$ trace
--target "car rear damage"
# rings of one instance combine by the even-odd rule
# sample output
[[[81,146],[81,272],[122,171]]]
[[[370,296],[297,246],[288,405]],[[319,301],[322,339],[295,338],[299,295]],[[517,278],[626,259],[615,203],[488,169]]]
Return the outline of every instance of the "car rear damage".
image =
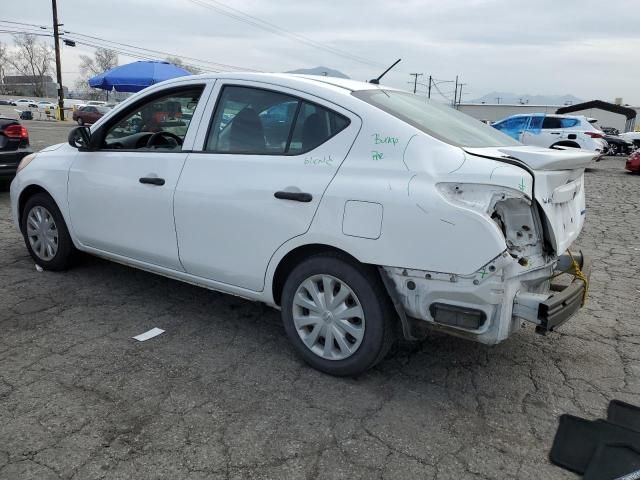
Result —
[[[591,262],[580,252],[570,252],[569,248],[583,228],[585,216],[584,167],[594,159],[594,152],[576,151],[557,151],[527,147],[501,148],[466,149],[466,160],[471,162],[482,159],[497,161],[518,167],[523,174],[522,184],[515,188],[485,183],[445,182],[438,184],[439,192],[454,206],[482,213],[486,219],[496,225],[504,238],[504,250],[474,272],[465,275],[390,267],[382,267],[381,272],[402,319],[405,338],[415,339],[424,336],[426,326],[487,344],[495,344],[504,340],[524,321],[534,324],[538,333],[550,332],[571,318],[583,304],[587,293]],[[534,185],[526,186],[528,178],[532,179]],[[469,239],[469,248],[473,248],[473,239]]]

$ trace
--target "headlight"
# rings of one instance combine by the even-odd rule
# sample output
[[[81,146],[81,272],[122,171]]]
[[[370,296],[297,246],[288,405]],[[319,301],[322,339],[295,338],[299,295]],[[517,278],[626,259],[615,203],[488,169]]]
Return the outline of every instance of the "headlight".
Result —
[[[20,172],[23,169],[35,158],[37,154],[35,152],[24,157],[23,158],[18,165],[16,173]]]

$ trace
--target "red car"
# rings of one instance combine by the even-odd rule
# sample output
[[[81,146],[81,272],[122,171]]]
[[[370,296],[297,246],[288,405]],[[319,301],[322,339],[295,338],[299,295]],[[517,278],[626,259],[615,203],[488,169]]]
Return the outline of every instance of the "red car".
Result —
[[[640,149],[639,149],[629,156],[626,162],[625,167],[625,168],[631,172],[639,173],[640,171]]]
[[[110,110],[106,107],[98,106],[87,105],[79,108],[79,109],[73,112],[73,120],[77,122],[80,125],[89,124],[93,124],[105,114]]]

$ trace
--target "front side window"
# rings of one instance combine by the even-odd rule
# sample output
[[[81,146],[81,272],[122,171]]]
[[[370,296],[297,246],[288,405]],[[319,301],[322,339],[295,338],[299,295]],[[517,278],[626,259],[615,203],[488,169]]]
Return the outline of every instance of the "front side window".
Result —
[[[450,107],[410,93],[391,90],[373,89],[352,92],[352,95],[386,112],[435,138],[452,145],[463,147],[516,146],[520,143],[490,126]]]
[[[346,118],[323,107],[283,93],[251,87],[225,86],[222,91],[215,110],[205,149],[211,152],[237,154],[296,155],[312,150],[346,127],[349,122]]]
[[[180,150],[196,107],[204,87],[198,86],[154,98],[149,101],[135,107],[108,127],[104,140],[103,149],[145,149]],[[97,107],[90,107],[96,111]]]

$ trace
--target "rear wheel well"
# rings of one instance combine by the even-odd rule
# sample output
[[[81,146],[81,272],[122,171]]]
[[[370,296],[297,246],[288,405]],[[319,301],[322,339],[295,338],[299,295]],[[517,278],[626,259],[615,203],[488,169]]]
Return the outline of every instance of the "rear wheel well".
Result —
[[[577,148],[581,148],[579,144],[577,142],[567,141],[561,141],[553,144],[550,148],[553,148],[559,146],[563,146]]]
[[[284,285],[291,271],[303,260],[311,256],[323,253],[329,253],[338,254],[343,258],[358,266],[371,267],[361,263],[356,258],[344,251],[332,246],[321,244],[309,244],[294,249],[282,258],[275,271],[272,283],[272,291],[274,300],[277,305],[281,305],[281,298]]]
[[[49,194],[45,189],[38,185],[30,185],[21,192],[19,197],[18,208],[18,224],[22,226],[22,216],[25,205],[29,198],[38,193],[42,193]]]

